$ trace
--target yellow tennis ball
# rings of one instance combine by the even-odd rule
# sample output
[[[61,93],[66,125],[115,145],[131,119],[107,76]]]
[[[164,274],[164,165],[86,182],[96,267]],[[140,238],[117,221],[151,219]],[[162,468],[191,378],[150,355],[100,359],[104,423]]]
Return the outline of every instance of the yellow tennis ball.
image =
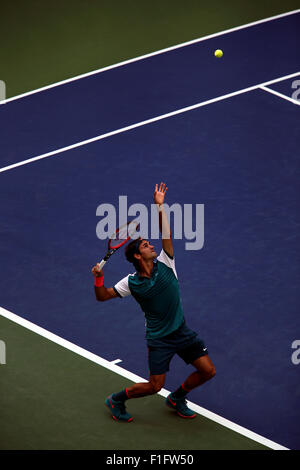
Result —
[[[214,54],[217,58],[221,58],[223,55],[223,51],[219,49],[217,50],[216,50]]]

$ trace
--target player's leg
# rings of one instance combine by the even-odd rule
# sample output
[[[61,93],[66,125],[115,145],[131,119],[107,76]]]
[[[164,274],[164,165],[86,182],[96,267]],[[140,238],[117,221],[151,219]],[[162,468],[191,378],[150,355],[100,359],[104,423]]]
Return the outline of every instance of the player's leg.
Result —
[[[175,349],[163,347],[161,343],[156,341],[156,347],[152,346],[148,348],[149,376],[149,381],[144,383],[137,383],[125,389],[118,393],[114,393],[107,398],[105,402],[116,420],[129,422],[133,418],[126,412],[125,402],[130,399],[152,395],[160,391],[164,384],[166,373],[169,369],[169,364],[171,359],[175,353]]]
[[[155,394],[159,392],[163,386],[165,382],[166,373],[169,369],[169,364],[175,353],[174,347],[166,347],[163,341],[157,340],[155,346],[148,346],[148,354],[149,376],[149,381],[145,383],[137,383],[126,389],[126,393],[127,397],[120,395],[119,398],[129,399],[142,397]]]
[[[195,360],[191,363],[197,370],[188,376],[186,380],[182,383],[182,388],[188,392],[199,386],[203,384],[215,376],[216,370],[209,356],[205,354],[205,356],[200,357]]]
[[[157,375],[150,375],[149,382],[143,383],[137,383],[130,387],[126,389],[128,399],[142,397],[158,393],[163,386],[165,382],[165,378],[166,374],[165,373]]]
[[[106,400],[105,403],[112,413],[114,419],[118,421],[124,421],[128,422],[132,421],[132,417],[126,410],[125,401],[129,399],[137,398],[155,394],[160,391],[164,384],[165,380],[165,374],[161,374],[159,375],[150,375],[149,381],[144,383],[137,383],[132,386],[125,389],[118,393],[111,394]]]
[[[216,373],[215,368],[208,354],[207,349],[203,341],[198,338],[195,341],[176,353],[188,364],[192,364],[196,369],[196,371],[189,375],[180,387],[169,395],[166,400],[167,405],[177,411],[180,416],[186,418],[192,418],[197,417],[195,413],[187,407],[186,401],[186,397],[189,392],[195,388],[203,384],[212,378]]]

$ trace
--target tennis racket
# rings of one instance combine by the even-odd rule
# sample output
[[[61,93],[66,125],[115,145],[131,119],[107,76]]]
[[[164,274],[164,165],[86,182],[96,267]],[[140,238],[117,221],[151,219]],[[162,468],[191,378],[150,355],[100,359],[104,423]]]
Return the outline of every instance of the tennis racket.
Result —
[[[111,256],[120,248],[124,245],[132,238],[133,238],[137,231],[139,226],[138,222],[137,223],[135,220],[128,222],[116,229],[116,230],[110,237],[108,243],[108,250],[103,259],[97,264],[97,268],[99,272],[106,263]]]

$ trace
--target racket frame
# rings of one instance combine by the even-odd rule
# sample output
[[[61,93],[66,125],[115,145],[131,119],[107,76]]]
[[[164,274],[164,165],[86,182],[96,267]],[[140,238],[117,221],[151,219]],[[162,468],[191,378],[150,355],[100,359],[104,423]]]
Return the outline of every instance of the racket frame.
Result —
[[[109,238],[108,245],[108,250],[104,257],[103,258],[98,264],[97,262],[97,270],[100,272],[103,267],[111,256],[120,248],[124,245],[131,239],[130,235],[120,243],[119,244],[112,247],[111,243],[113,239],[114,241],[113,236],[119,233],[120,229],[124,227],[125,226],[130,226],[128,225],[132,223],[135,221],[130,221],[120,227],[117,228],[113,235]],[[136,231],[139,226],[140,225],[135,222],[136,225],[135,230]]]

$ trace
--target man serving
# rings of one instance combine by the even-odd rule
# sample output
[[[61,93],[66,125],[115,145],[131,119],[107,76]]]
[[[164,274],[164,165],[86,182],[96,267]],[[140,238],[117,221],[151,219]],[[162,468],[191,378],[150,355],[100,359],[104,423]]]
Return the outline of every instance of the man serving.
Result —
[[[136,272],[128,275],[117,283],[114,287],[106,288],[103,284],[103,271],[98,271],[96,265],[92,270],[95,280],[95,293],[97,301],[104,301],[115,298],[121,298],[132,295],[141,307],[145,315],[146,323],[146,339],[148,348],[149,374],[149,381],[145,383],[137,383],[117,393],[111,394],[105,402],[115,420],[129,422],[133,419],[126,409],[125,402],[130,399],[151,395],[160,391],[164,384],[172,357],[177,354],[188,364],[192,364],[195,369],[175,392],[170,393],[166,399],[166,405],[175,410],[181,418],[193,418],[197,415],[187,406],[186,397],[189,392],[212,378],[216,372],[205,345],[195,332],[187,327],[182,307],[178,281],[175,265],[171,233],[167,216],[163,207],[167,189],[166,184],[162,183],[155,186],[154,198],[159,214],[159,223],[162,236],[162,249],[158,257],[152,244],[147,240],[140,238],[129,243],[125,250],[126,259],[135,266]]]

